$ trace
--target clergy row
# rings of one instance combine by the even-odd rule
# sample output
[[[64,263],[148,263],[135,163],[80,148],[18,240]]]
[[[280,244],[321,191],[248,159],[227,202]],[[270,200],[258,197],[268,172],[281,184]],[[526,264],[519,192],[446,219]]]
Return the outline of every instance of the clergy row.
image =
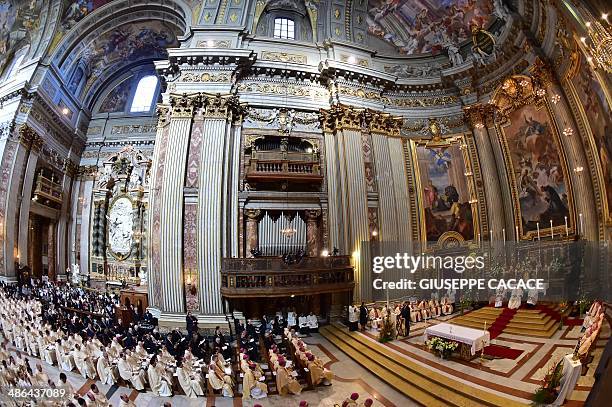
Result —
[[[594,301],[584,319],[582,329],[584,332],[577,344],[577,352],[581,360],[586,361],[590,352],[594,349],[602,327],[605,316],[605,310],[600,301]]]
[[[361,325],[362,330],[367,328],[378,329],[381,325],[384,319],[389,316],[392,323],[397,329],[401,333],[408,337],[410,324],[428,319],[452,314],[453,310],[453,306],[445,295],[440,302],[436,298],[428,301],[406,301],[393,304],[387,304],[379,307],[375,304],[369,309],[363,302],[360,307],[354,306],[349,306],[348,311],[349,329],[353,330],[357,330],[357,322]]]
[[[325,368],[322,360],[310,352],[306,344],[297,336],[293,330],[286,329],[285,336],[290,344],[291,343],[294,354],[294,358],[297,366],[302,368],[308,375],[310,384],[316,386],[321,384],[326,385],[330,385],[334,375],[329,369]]]
[[[149,353],[143,341],[139,341],[133,350],[123,346],[120,336],[115,336],[106,347],[95,335],[91,338],[81,336],[78,332],[69,334],[43,320],[41,312],[41,305],[37,300],[8,297],[4,290],[0,290],[0,324],[3,336],[20,351],[25,352],[65,371],[75,370],[85,378],[100,380],[103,384],[114,385],[121,379],[139,391],[144,391],[147,384],[154,394],[160,396],[172,396],[173,376],[189,397],[204,396],[206,371],[210,369],[187,348],[179,361],[162,345],[153,353]],[[233,396],[233,391],[227,389],[227,385],[218,385],[215,374],[208,374],[209,381],[214,389],[224,389],[224,395]],[[212,370],[215,371],[216,361],[220,359],[226,364],[218,347],[217,352],[211,359]]]
[[[48,389],[52,391],[57,390],[58,397],[51,399],[47,397],[40,397],[36,400],[34,394],[26,403],[34,403],[38,406],[49,407],[56,407],[63,406],[74,407],[78,405],[89,407],[106,407],[110,405],[104,393],[100,391],[96,384],[91,384],[84,394],[78,394],[62,372],[57,383],[50,379],[40,363],[35,364],[37,368],[33,371],[29,360],[18,351],[13,355],[8,351],[4,342],[0,348],[0,388],[2,392],[2,401],[1,405],[6,406],[17,405],[17,402],[6,394],[10,388],[28,389],[32,387]],[[121,407],[133,407],[126,395],[122,395]]]

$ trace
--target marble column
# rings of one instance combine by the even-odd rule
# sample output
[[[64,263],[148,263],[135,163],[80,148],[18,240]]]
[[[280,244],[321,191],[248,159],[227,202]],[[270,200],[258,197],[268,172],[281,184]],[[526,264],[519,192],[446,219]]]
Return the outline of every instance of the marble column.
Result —
[[[244,211],[246,218],[246,258],[252,258],[254,257],[251,251],[258,248],[258,225],[259,219],[261,215],[261,211],[257,209],[247,209]]]
[[[230,143],[228,135],[238,103],[236,97],[229,95],[224,96],[218,95],[205,98],[205,107],[202,146],[202,154],[198,196],[198,258],[200,303],[204,314],[214,315],[222,314],[223,310],[220,292],[221,283],[220,272],[224,238],[227,232],[227,219],[223,217],[224,211],[222,202],[224,198],[224,161],[227,152],[226,143]]]
[[[328,191],[330,206],[330,214],[336,211],[337,221],[341,221],[338,226],[337,235],[344,236],[346,245],[340,253],[352,255],[355,272],[355,287],[354,294],[356,300],[369,299],[371,294],[370,268],[362,266],[368,264],[369,252],[369,245],[362,246],[363,242],[369,242],[367,193],[361,135],[361,128],[364,118],[362,112],[345,106],[337,106],[328,111],[323,113],[324,132],[333,134],[335,139],[332,143],[326,135],[326,148],[334,146],[327,150],[327,154],[336,154],[335,159],[328,157],[328,166],[331,160],[337,167],[327,170],[332,172],[329,176],[335,180],[328,179]],[[337,210],[332,209],[332,205],[340,205]],[[330,224],[334,221],[330,218]]]
[[[82,181],[83,187],[83,202],[80,217],[81,221],[80,236],[80,260],[79,264],[80,272],[86,274],[90,274],[90,263],[89,259],[90,247],[90,225],[92,217],[93,199],[93,193],[94,179],[92,174]]]
[[[320,243],[321,239],[319,231],[318,222],[321,214],[321,210],[306,210],[306,232],[307,252],[307,256],[312,257],[320,256],[321,252],[321,245]]]
[[[158,122],[153,157],[150,180],[150,186],[148,220],[148,261],[147,265],[148,295],[149,307],[158,317],[162,307],[162,287],[160,271],[161,256],[162,258],[160,237],[161,227],[160,221],[161,215],[163,178],[165,158],[167,147],[169,124],[169,107],[165,105],[159,105],[157,109],[158,117]]]
[[[62,188],[63,200],[60,212],[60,216],[57,225],[57,273],[58,279],[63,280],[67,279],[66,272],[66,268],[69,263],[69,251],[70,251],[68,231],[71,220],[71,213],[70,208],[71,202],[73,182],[76,172],[76,167],[71,161],[67,161],[64,169],[65,173],[63,179]]]
[[[7,140],[7,145],[5,148],[5,156],[2,165],[3,171],[2,187],[6,194],[0,203],[3,207],[4,213],[0,220],[4,220],[4,239],[0,243],[1,247],[0,260],[0,275],[3,275],[6,281],[15,281],[16,277],[15,263],[20,255],[15,248],[18,248],[18,218],[19,200],[22,185],[21,181],[26,167],[27,154],[31,144],[31,140],[36,134],[28,125],[22,125],[19,129],[19,140]]]
[[[21,266],[27,265],[29,261],[28,250],[28,237],[29,229],[28,225],[29,221],[32,191],[36,180],[36,171],[40,150],[43,144],[42,140],[37,135],[32,142],[27,161],[22,190],[19,214],[19,223],[18,252],[20,253],[19,264]]]
[[[194,107],[194,100],[184,96],[171,98],[172,109],[168,133],[168,146],[165,158],[161,197],[162,201],[160,208],[160,271],[162,293],[161,310],[170,313],[180,313],[185,312],[185,303],[182,256],[183,252],[183,213],[184,203],[183,192],[190,132]]]
[[[55,281],[57,272],[56,267],[56,231],[57,223],[50,221],[48,225],[47,244],[48,244],[47,259],[48,271],[49,281]]]
[[[505,214],[503,202],[500,198],[502,195],[495,156],[491,142],[491,137],[495,133],[489,134],[488,127],[494,127],[493,118],[493,105],[486,105],[476,104],[464,108],[465,116],[473,131],[482,173],[487,175],[483,177],[487,212],[489,227],[489,231],[483,231],[482,239],[502,240],[502,230],[506,228],[505,219]],[[511,236],[507,228],[507,236]],[[492,230],[493,236],[490,235]]]

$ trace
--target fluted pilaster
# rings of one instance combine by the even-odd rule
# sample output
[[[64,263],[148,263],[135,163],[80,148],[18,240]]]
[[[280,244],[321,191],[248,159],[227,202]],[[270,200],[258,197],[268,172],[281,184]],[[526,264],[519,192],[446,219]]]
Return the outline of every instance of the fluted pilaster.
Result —
[[[185,312],[185,305],[182,256],[183,248],[183,189],[191,123],[194,110],[194,99],[184,96],[172,96],[171,101],[172,108],[168,132],[167,150],[165,155],[160,212],[160,245],[161,249],[160,270],[163,298],[161,307],[164,312]]]
[[[474,135],[482,173],[486,175],[483,178],[489,230],[483,232],[482,238],[485,239],[501,240],[503,236],[502,230],[506,227],[504,215],[505,213],[503,202],[500,198],[502,195],[495,156],[490,138],[495,137],[493,117],[493,105],[486,105],[476,104],[464,108],[466,118],[472,129]]]

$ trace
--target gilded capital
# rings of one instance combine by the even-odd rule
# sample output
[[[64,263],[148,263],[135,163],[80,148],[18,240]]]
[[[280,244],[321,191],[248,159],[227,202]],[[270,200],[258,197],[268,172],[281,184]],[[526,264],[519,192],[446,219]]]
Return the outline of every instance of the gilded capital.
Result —
[[[246,217],[251,221],[256,221],[261,215],[261,210],[257,209],[245,209],[244,214],[245,212]]]
[[[188,94],[184,93],[180,95],[170,95],[170,102],[172,109],[171,117],[175,118],[191,118],[194,112],[194,108],[198,106],[201,102],[201,98],[200,94]]]
[[[240,113],[242,109],[238,99],[235,95],[225,95],[217,94],[215,95],[211,95],[205,96],[204,101],[205,110],[204,111],[204,116],[211,118],[232,118],[236,113]]]
[[[486,125],[492,125],[494,117],[494,106],[489,104],[484,105],[482,104],[474,104],[463,108],[464,112],[464,116],[466,120],[472,128],[482,128]]]
[[[35,140],[41,140],[35,131],[28,125],[24,124],[25,125],[20,126],[18,131],[19,135],[19,141],[22,145],[28,149],[30,148]]]
[[[360,109],[345,105],[334,105],[329,110],[321,109],[320,112],[320,118],[322,127],[325,132],[332,132],[342,130],[361,130],[364,117],[365,109]]]
[[[369,127],[370,132],[396,136],[400,134],[400,130],[403,125],[403,119],[399,117],[394,117],[387,113],[382,113],[377,111],[369,110],[365,112],[365,120]]]
[[[312,210],[307,210],[306,209],[305,214],[307,221],[316,221],[321,215],[321,210],[319,209],[314,209]]]
[[[168,122],[168,115],[170,111],[170,107],[166,105],[158,104],[156,112],[158,116],[158,127],[162,127],[166,125]]]

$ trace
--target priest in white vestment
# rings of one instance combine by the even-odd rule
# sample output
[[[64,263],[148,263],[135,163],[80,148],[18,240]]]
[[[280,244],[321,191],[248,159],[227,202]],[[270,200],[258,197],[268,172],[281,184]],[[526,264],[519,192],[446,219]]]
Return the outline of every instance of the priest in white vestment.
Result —
[[[120,377],[125,381],[129,381],[136,390],[140,391],[144,389],[145,379],[145,375],[143,370],[138,367],[134,368],[130,365],[126,358],[124,353],[118,363],[118,369]]]
[[[109,363],[108,354],[104,351],[97,361],[96,368],[99,378],[102,383],[108,385],[114,385],[117,379],[116,372],[116,368]]]
[[[181,361],[178,361],[177,364],[176,374],[179,382],[186,396],[190,398],[196,398],[199,396],[203,396],[204,392],[201,381],[196,378],[197,377],[192,376],[184,369]]]
[[[85,378],[94,379],[96,376],[96,371],[93,363],[89,355],[87,355],[79,344],[76,344],[73,353],[73,357],[77,368],[81,375]]]
[[[313,313],[311,312],[307,317],[307,323],[309,328],[311,332],[318,332],[319,325],[317,316]]]
[[[157,360],[155,356],[151,360],[147,369],[147,373],[149,381],[149,384],[153,392],[157,396],[164,397],[168,397],[172,396],[171,383],[168,383],[159,370],[157,364]]]
[[[136,407],[136,404],[131,400],[127,394],[124,393],[120,395],[120,400],[119,407]]]

